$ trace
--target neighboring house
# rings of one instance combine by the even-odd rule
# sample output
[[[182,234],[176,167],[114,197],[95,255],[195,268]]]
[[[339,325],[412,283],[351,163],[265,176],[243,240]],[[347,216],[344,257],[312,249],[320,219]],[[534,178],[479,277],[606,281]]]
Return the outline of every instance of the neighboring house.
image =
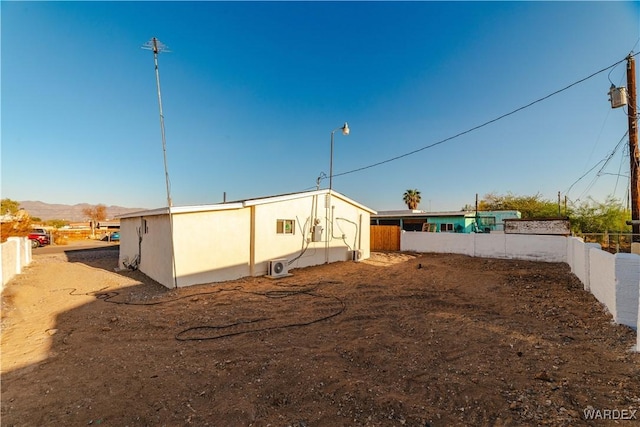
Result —
[[[402,230],[412,231],[456,232],[460,233],[504,231],[504,220],[520,218],[522,213],[513,210],[497,211],[463,211],[441,212],[428,212],[420,210],[400,210],[396,211],[380,211],[376,214],[371,215],[371,225],[398,225]]]
[[[118,220],[107,220],[103,221],[99,221],[96,226],[96,230],[118,230],[120,227],[120,221]]]
[[[209,205],[174,207],[130,213],[119,216],[121,233],[119,263],[121,267],[137,268],[151,278],[170,288],[237,279],[242,277],[263,275],[282,276],[290,269],[353,259],[355,250],[357,258],[362,259],[370,257],[370,216],[374,211],[336,192],[325,189],[321,190]],[[279,260],[277,271],[269,271],[273,260]]]
[[[115,230],[119,229],[120,225],[120,220],[102,220],[104,221],[99,221],[95,223],[95,230]],[[83,222],[70,222],[66,228],[77,229],[91,229],[92,221],[87,221]]]
[[[66,228],[75,229],[90,229],[91,227],[90,222],[70,222],[68,226],[64,227]]]

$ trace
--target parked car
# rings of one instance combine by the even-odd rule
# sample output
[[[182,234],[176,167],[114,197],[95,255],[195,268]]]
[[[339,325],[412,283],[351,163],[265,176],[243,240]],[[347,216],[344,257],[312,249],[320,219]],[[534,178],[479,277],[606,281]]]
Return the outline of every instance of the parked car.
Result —
[[[32,248],[35,248],[51,244],[49,234],[43,229],[34,229],[29,233],[28,238],[31,242]]]
[[[119,241],[120,239],[120,235],[119,231],[114,231],[116,232],[112,232],[101,239],[101,240],[106,241]]]

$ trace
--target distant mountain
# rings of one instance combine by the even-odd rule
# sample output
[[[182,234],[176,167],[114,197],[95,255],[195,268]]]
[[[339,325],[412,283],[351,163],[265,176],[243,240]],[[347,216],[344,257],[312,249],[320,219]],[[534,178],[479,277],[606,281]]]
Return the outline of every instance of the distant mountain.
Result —
[[[94,206],[90,204],[85,203],[73,205],[55,204],[50,204],[38,201],[19,201],[20,208],[28,212],[31,217],[37,217],[43,220],[59,219],[74,222],[86,221],[87,219],[83,213],[83,209]],[[107,206],[107,219],[112,219],[118,215],[144,210],[147,208],[129,208],[118,206]]]

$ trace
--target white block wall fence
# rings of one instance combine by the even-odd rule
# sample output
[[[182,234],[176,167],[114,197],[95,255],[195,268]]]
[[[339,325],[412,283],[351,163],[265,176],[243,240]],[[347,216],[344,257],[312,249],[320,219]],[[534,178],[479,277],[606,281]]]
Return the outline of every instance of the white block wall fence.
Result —
[[[425,253],[452,253],[478,257],[530,260],[548,262],[564,262],[570,265],[571,270],[583,284],[585,290],[590,291],[606,308],[612,315],[615,322],[637,329],[640,322],[640,255],[621,253],[614,255],[602,250],[599,244],[585,243],[581,238],[561,236],[505,234],[479,234],[411,232],[403,231],[401,235],[401,250]],[[636,350],[640,352],[640,335],[638,333]]]
[[[494,233],[485,234],[481,233],[444,233],[408,232],[402,231],[401,236],[401,251],[408,251],[438,253],[453,253],[479,257],[529,260],[551,262],[567,262],[567,238],[563,236],[533,235],[525,235]]]
[[[29,264],[30,264],[32,257],[32,250],[30,242],[27,237],[9,237],[6,242],[1,244],[0,257],[0,274],[2,277],[2,285],[0,286],[0,290],[16,275],[21,273],[23,268]]]
[[[615,319],[616,303],[616,297],[615,293],[616,285],[616,275],[615,256],[607,252],[600,250],[589,250],[590,280],[590,292],[595,296],[597,300],[604,304]]]
[[[619,253],[615,255],[615,295],[616,307],[614,317],[616,323],[627,325],[638,329],[637,319],[638,319],[639,306],[635,303],[640,300],[640,258],[637,254]],[[637,348],[640,352],[640,347]]]
[[[578,277],[583,284],[585,290],[590,291],[590,276],[589,249],[593,248],[597,249],[601,249],[600,245],[596,243],[584,243],[582,239],[574,238],[570,238],[568,241],[568,259],[567,261],[571,267],[572,272]]]

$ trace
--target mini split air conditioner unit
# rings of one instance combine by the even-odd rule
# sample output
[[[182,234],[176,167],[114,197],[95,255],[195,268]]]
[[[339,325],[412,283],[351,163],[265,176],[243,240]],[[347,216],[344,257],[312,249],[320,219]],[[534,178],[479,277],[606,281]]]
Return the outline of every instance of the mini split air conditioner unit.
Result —
[[[286,259],[275,259],[277,260],[272,260],[268,262],[268,268],[267,277],[273,278],[291,276],[288,272],[288,265]]]

